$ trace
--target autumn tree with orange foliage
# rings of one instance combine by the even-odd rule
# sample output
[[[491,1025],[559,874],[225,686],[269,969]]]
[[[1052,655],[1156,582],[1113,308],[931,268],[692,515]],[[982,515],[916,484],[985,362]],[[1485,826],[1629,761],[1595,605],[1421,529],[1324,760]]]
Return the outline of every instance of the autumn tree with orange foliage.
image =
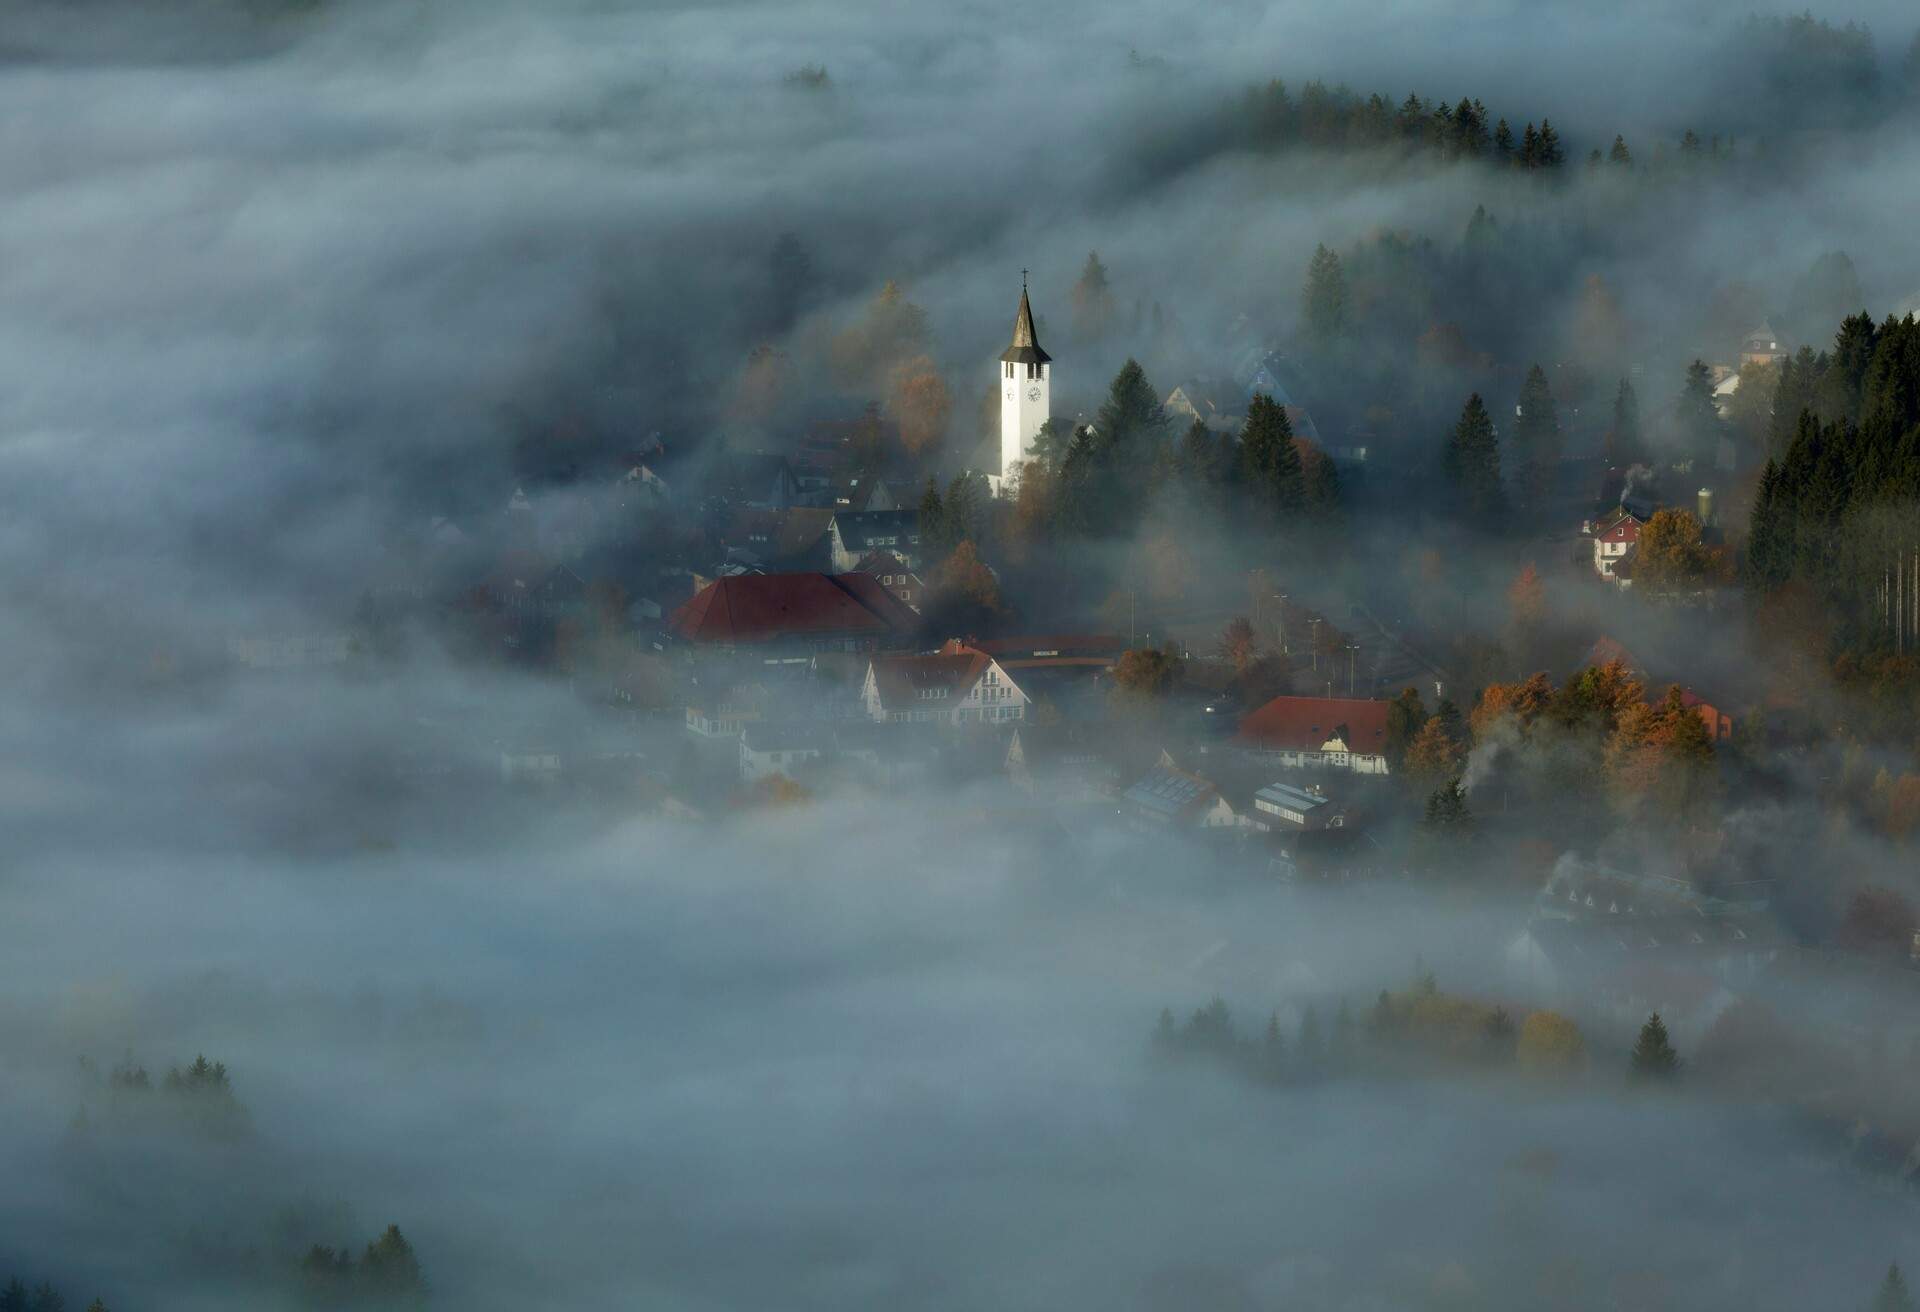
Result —
[[[1617,808],[1630,819],[1683,823],[1696,815],[1715,794],[1717,785],[1713,736],[1699,715],[1685,703],[1679,686],[1672,686],[1658,704],[1637,703],[1623,712],[1605,750],[1604,765],[1610,794]]]
[[[1247,617],[1237,616],[1228,622],[1222,632],[1219,645],[1221,658],[1231,664],[1237,673],[1244,672],[1257,655],[1257,642],[1251,622]]]
[[[1711,581],[1715,571],[1715,560],[1702,541],[1703,529],[1699,520],[1689,511],[1671,508],[1657,511],[1640,531],[1635,549],[1634,586],[1657,592],[1675,591],[1700,586]]]
[[[947,559],[934,569],[929,579],[925,611],[930,629],[951,635],[970,635],[990,627],[1002,618],[1004,611],[997,578],[980,558],[972,540],[962,540]]]
[[[1425,788],[1457,776],[1462,752],[1439,715],[1430,717],[1407,746],[1404,761],[1404,770],[1411,780]]]
[[[1488,685],[1469,715],[1469,726],[1475,741],[1484,741],[1502,722],[1510,722],[1522,732],[1527,732],[1554,701],[1555,689],[1545,673],[1536,673],[1524,682]]]
[[[907,300],[897,281],[888,280],[859,321],[836,335],[829,348],[830,362],[841,385],[853,388],[871,380],[878,373],[890,372],[894,365],[926,352],[929,334],[924,310]]]
[[[1538,647],[1546,617],[1546,598],[1544,585],[1534,564],[1528,561],[1514,579],[1507,592],[1510,643],[1517,659],[1529,659]]]
[[[903,361],[892,369],[888,378],[886,410],[899,427],[901,442],[908,453],[917,457],[936,449],[945,440],[952,411],[952,395],[928,355],[919,355]]]

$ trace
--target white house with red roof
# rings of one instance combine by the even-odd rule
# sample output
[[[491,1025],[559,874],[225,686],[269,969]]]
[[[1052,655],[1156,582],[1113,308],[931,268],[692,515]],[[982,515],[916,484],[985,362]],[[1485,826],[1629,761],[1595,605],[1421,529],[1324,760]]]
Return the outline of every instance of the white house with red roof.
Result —
[[[870,662],[860,697],[868,717],[876,722],[956,724],[1017,722],[1025,720],[1030,699],[993,657],[955,639],[933,654],[877,657]]]
[[[1243,718],[1237,735],[1241,749],[1257,755],[1263,763],[1282,767],[1339,769],[1364,774],[1388,774],[1386,754],[1387,700],[1279,696]]]
[[[1622,507],[1608,517],[1594,523],[1592,527],[1594,568],[1599,577],[1610,582],[1617,581],[1615,570],[1637,543],[1639,532],[1646,522]]]

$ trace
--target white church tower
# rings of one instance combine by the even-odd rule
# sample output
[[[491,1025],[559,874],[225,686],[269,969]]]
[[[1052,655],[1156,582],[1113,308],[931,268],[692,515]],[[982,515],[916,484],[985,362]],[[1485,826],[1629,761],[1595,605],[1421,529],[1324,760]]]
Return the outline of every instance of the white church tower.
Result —
[[[1023,286],[1011,344],[1000,358],[1002,398],[1000,436],[1000,475],[990,481],[996,494],[1004,492],[1016,464],[1027,459],[1027,453],[1050,414],[1050,358],[1037,341],[1023,270]]]

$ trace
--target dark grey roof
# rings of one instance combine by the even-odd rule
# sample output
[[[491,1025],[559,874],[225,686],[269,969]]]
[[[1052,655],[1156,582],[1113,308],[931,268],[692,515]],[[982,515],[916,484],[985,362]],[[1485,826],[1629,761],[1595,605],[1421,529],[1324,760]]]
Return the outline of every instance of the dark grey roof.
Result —
[[[901,509],[886,511],[837,511],[833,519],[848,550],[861,553],[873,548],[876,539],[887,539],[878,545],[890,549],[918,544],[919,537],[919,513],[917,509]]]
[[[1038,344],[1027,292],[1024,285],[1014,328],[1011,345],[1001,358],[1004,363],[1047,363],[1052,359]]]
[[[1144,778],[1127,789],[1124,800],[1144,809],[1171,816],[1180,814],[1215,791],[1207,781],[1174,769],[1157,767]]]

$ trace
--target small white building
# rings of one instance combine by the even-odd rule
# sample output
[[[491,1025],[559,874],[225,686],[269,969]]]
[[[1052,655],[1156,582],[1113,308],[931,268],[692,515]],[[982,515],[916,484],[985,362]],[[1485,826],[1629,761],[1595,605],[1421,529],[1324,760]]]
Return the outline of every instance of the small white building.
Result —
[[[739,756],[740,775],[743,782],[753,784],[776,775],[792,777],[795,769],[824,757],[832,744],[830,727],[820,722],[761,722],[748,725],[740,735]]]
[[[1618,582],[1615,572],[1621,561],[1637,543],[1638,535],[1645,522],[1631,512],[1621,509],[1610,516],[1591,525],[1594,569],[1599,577],[1610,582]]]

